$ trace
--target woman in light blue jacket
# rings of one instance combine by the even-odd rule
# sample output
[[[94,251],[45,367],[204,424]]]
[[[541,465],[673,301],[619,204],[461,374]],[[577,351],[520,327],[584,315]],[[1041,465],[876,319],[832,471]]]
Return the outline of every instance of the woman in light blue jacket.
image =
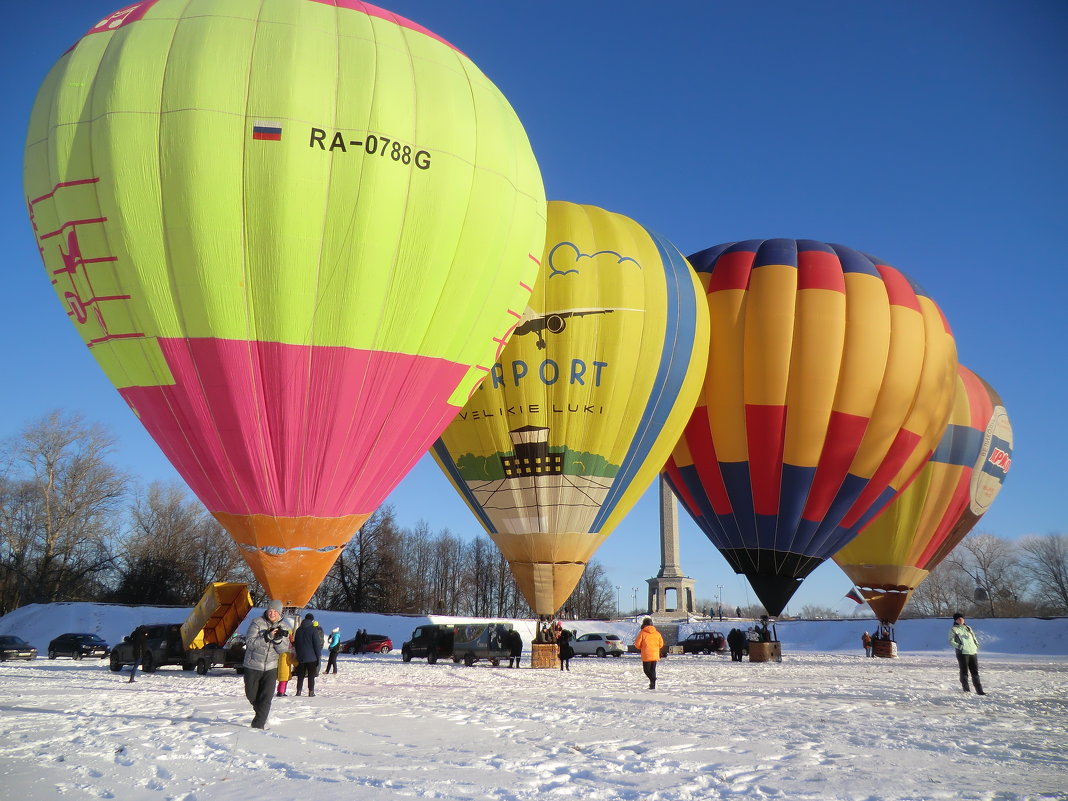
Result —
[[[332,629],[327,645],[329,653],[328,662],[324,674],[337,673],[337,655],[340,648],[341,638],[338,626]]]
[[[977,694],[985,695],[978,673],[977,655],[979,648],[978,640],[970,626],[966,625],[963,614],[958,612],[954,614],[954,623],[949,633],[949,642],[955,649],[960,671],[960,681],[964,692],[970,692],[969,681],[969,672]]]

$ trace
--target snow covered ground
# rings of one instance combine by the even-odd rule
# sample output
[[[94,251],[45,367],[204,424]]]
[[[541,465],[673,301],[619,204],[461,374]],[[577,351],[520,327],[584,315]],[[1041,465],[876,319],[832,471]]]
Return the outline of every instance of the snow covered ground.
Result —
[[[220,669],[204,677],[169,667],[129,683],[102,663],[63,659],[0,663],[0,769],[5,797],[14,799],[97,798],[170,801],[389,799],[621,799],[671,801],[686,799],[990,799],[1068,799],[1068,620],[970,620],[985,645],[979,661],[988,696],[961,693],[952,652],[945,641],[949,620],[907,621],[898,626],[900,659],[864,659],[858,639],[871,620],[779,623],[784,655],[782,663],[732,663],[727,656],[672,656],[661,662],[657,691],[647,691],[638,657],[574,659],[571,672],[400,661],[399,645],[424,619],[322,612],[316,615],[327,630],[337,624],[348,638],[357,627],[393,636],[398,651],[384,656],[340,657],[338,675],[318,679],[316,696],[276,698],[266,732],[252,730],[240,676]],[[186,610],[64,604],[24,607],[0,619],[0,634],[16,633],[44,651],[50,638],[69,630],[95,631],[114,643],[140,622],[183,621]],[[579,631],[614,631],[632,637],[636,623],[577,623]]]

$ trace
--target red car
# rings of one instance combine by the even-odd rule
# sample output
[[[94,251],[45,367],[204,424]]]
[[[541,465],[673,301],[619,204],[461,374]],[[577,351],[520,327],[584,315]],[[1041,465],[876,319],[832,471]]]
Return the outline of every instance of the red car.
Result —
[[[382,654],[390,652],[393,648],[393,644],[391,638],[385,635],[375,634],[364,635],[364,643],[357,649],[355,646],[355,639],[346,640],[341,643],[341,653],[349,654],[362,653],[378,653]]]

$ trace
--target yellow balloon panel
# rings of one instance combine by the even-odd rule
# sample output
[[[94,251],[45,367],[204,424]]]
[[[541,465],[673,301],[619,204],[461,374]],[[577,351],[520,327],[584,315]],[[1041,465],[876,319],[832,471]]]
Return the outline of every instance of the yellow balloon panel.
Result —
[[[601,540],[614,527],[658,473],[682,429],[699,391],[707,352],[708,320],[702,291],[689,265],[672,245],[626,217],[593,207],[550,201],[546,242],[540,275],[529,303],[500,359],[434,448],[436,459],[501,549],[536,561],[585,563]],[[539,613],[555,612],[540,601]]]

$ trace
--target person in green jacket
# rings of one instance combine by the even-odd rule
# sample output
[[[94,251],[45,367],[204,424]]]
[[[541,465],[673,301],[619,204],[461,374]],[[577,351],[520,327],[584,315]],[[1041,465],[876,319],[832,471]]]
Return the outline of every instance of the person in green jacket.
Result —
[[[949,633],[949,642],[955,649],[960,671],[960,681],[964,692],[970,692],[969,681],[969,672],[977,694],[985,695],[978,673],[977,655],[979,648],[979,643],[972,629],[965,622],[964,615],[958,612],[953,615],[954,624]]]

